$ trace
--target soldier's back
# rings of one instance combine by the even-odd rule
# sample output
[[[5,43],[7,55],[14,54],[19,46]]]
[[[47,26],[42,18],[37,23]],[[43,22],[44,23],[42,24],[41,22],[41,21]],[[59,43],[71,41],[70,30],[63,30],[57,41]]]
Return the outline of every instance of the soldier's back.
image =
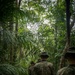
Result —
[[[35,65],[34,68],[35,75],[53,75],[53,64],[49,62],[45,61],[41,62],[40,62]]]
[[[75,65],[70,65],[68,66],[63,68],[58,71],[57,75],[75,75]]]

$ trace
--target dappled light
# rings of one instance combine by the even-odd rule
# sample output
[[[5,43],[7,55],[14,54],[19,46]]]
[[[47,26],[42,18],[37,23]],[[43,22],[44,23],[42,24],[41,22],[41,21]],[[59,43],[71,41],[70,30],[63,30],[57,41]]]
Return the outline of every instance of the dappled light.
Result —
[[[49,54],[49,58],[47,60],[47,61],[52,63],[54,67],[54,70],[55,74],[57,73],[58,69],[63,67],[67,65],[67,64],[66,60],[62,60],[64,59],[64,55],[69,47],[71,46],[75,46],[75,1],[73,0],[71,0],[69,6],[68,3],[69,0],[0,0],[0,75],[29,75],[28,71],[29,65],[30,67],[30,62],[33,61],[36,63],[37,63],[41,60],[37,60],[40,59],[39,55],[41,54],[39,53],[45,51]]]

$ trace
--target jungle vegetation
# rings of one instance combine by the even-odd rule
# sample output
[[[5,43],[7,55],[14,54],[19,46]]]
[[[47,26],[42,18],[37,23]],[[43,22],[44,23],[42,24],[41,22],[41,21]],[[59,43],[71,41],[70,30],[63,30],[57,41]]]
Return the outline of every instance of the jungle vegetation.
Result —
[[[71,46],[75,46],[75,25],[74,27],[75,19],[75,1],[73,0],[0,0],[0,75],[28,75],[28,71],[27,69],[30,63],[30,61],[32,61],[36,62],[39,57],[39,53],[42,51],[44,51],[48,52],[49,56],[50,56],[48,60],[54,64],[55,71],[56,71],[60,68],[59,67],[65,66],[65,60],[62,60],[63,56],[67,49]],[[68,6],[69,8],[67,9],[67,2],[69,3],[68,1],[70,1],[70,3]],[[68,14],[67,12],[68,10]]]

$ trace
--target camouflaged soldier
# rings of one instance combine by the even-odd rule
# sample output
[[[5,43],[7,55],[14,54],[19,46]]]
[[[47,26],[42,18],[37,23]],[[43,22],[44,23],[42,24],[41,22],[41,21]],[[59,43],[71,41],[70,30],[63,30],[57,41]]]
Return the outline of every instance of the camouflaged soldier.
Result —
[[[65,60],[66,58],[68,60],[68,64],[70,64],[66,67],[61,68],[63,69],[58,70],[57,75],[75,75],[75,47],[73,47],[69,48],[70,49],[66,52],[65,56]]]
[[[53,69],[53,64],[49,62],[47,62],[47,58],[49,57],[47,53],[46,52],[42,52],[40,55],[41,59],[41,61],[35,64],[34,69],[34,75],[54,75],[53,72],[54,74]]]
[[[29,75],[33,75],[35,73],[33,72],[35,63],[32,61],[31,60],[30,65],[28,69],[28,73]]]

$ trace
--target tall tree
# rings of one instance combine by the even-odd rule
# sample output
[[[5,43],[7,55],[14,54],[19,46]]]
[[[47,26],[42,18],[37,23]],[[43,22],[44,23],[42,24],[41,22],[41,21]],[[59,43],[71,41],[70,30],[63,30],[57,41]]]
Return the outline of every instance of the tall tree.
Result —
[[[65,60],[64,57],[65,54],[68,49],[71,45],[70,42],[71,44],[70,39],[70,35],[73,25],[74,27],[75,18],[73,18],[73,20],[70,25],[70,18],[71,14],[70,10],[70,6],[71,2],[70,4],[71,1],[69,0],[65,0],[66,4],[66,22],[67,34],[66,38],[67,38],[66,44],[62,54],[63,56],[61,56],[60,63],[59,69],[60,67],[61,69],[64,65]],[[74,16],[73,15],[73,17],[74,17]]]

